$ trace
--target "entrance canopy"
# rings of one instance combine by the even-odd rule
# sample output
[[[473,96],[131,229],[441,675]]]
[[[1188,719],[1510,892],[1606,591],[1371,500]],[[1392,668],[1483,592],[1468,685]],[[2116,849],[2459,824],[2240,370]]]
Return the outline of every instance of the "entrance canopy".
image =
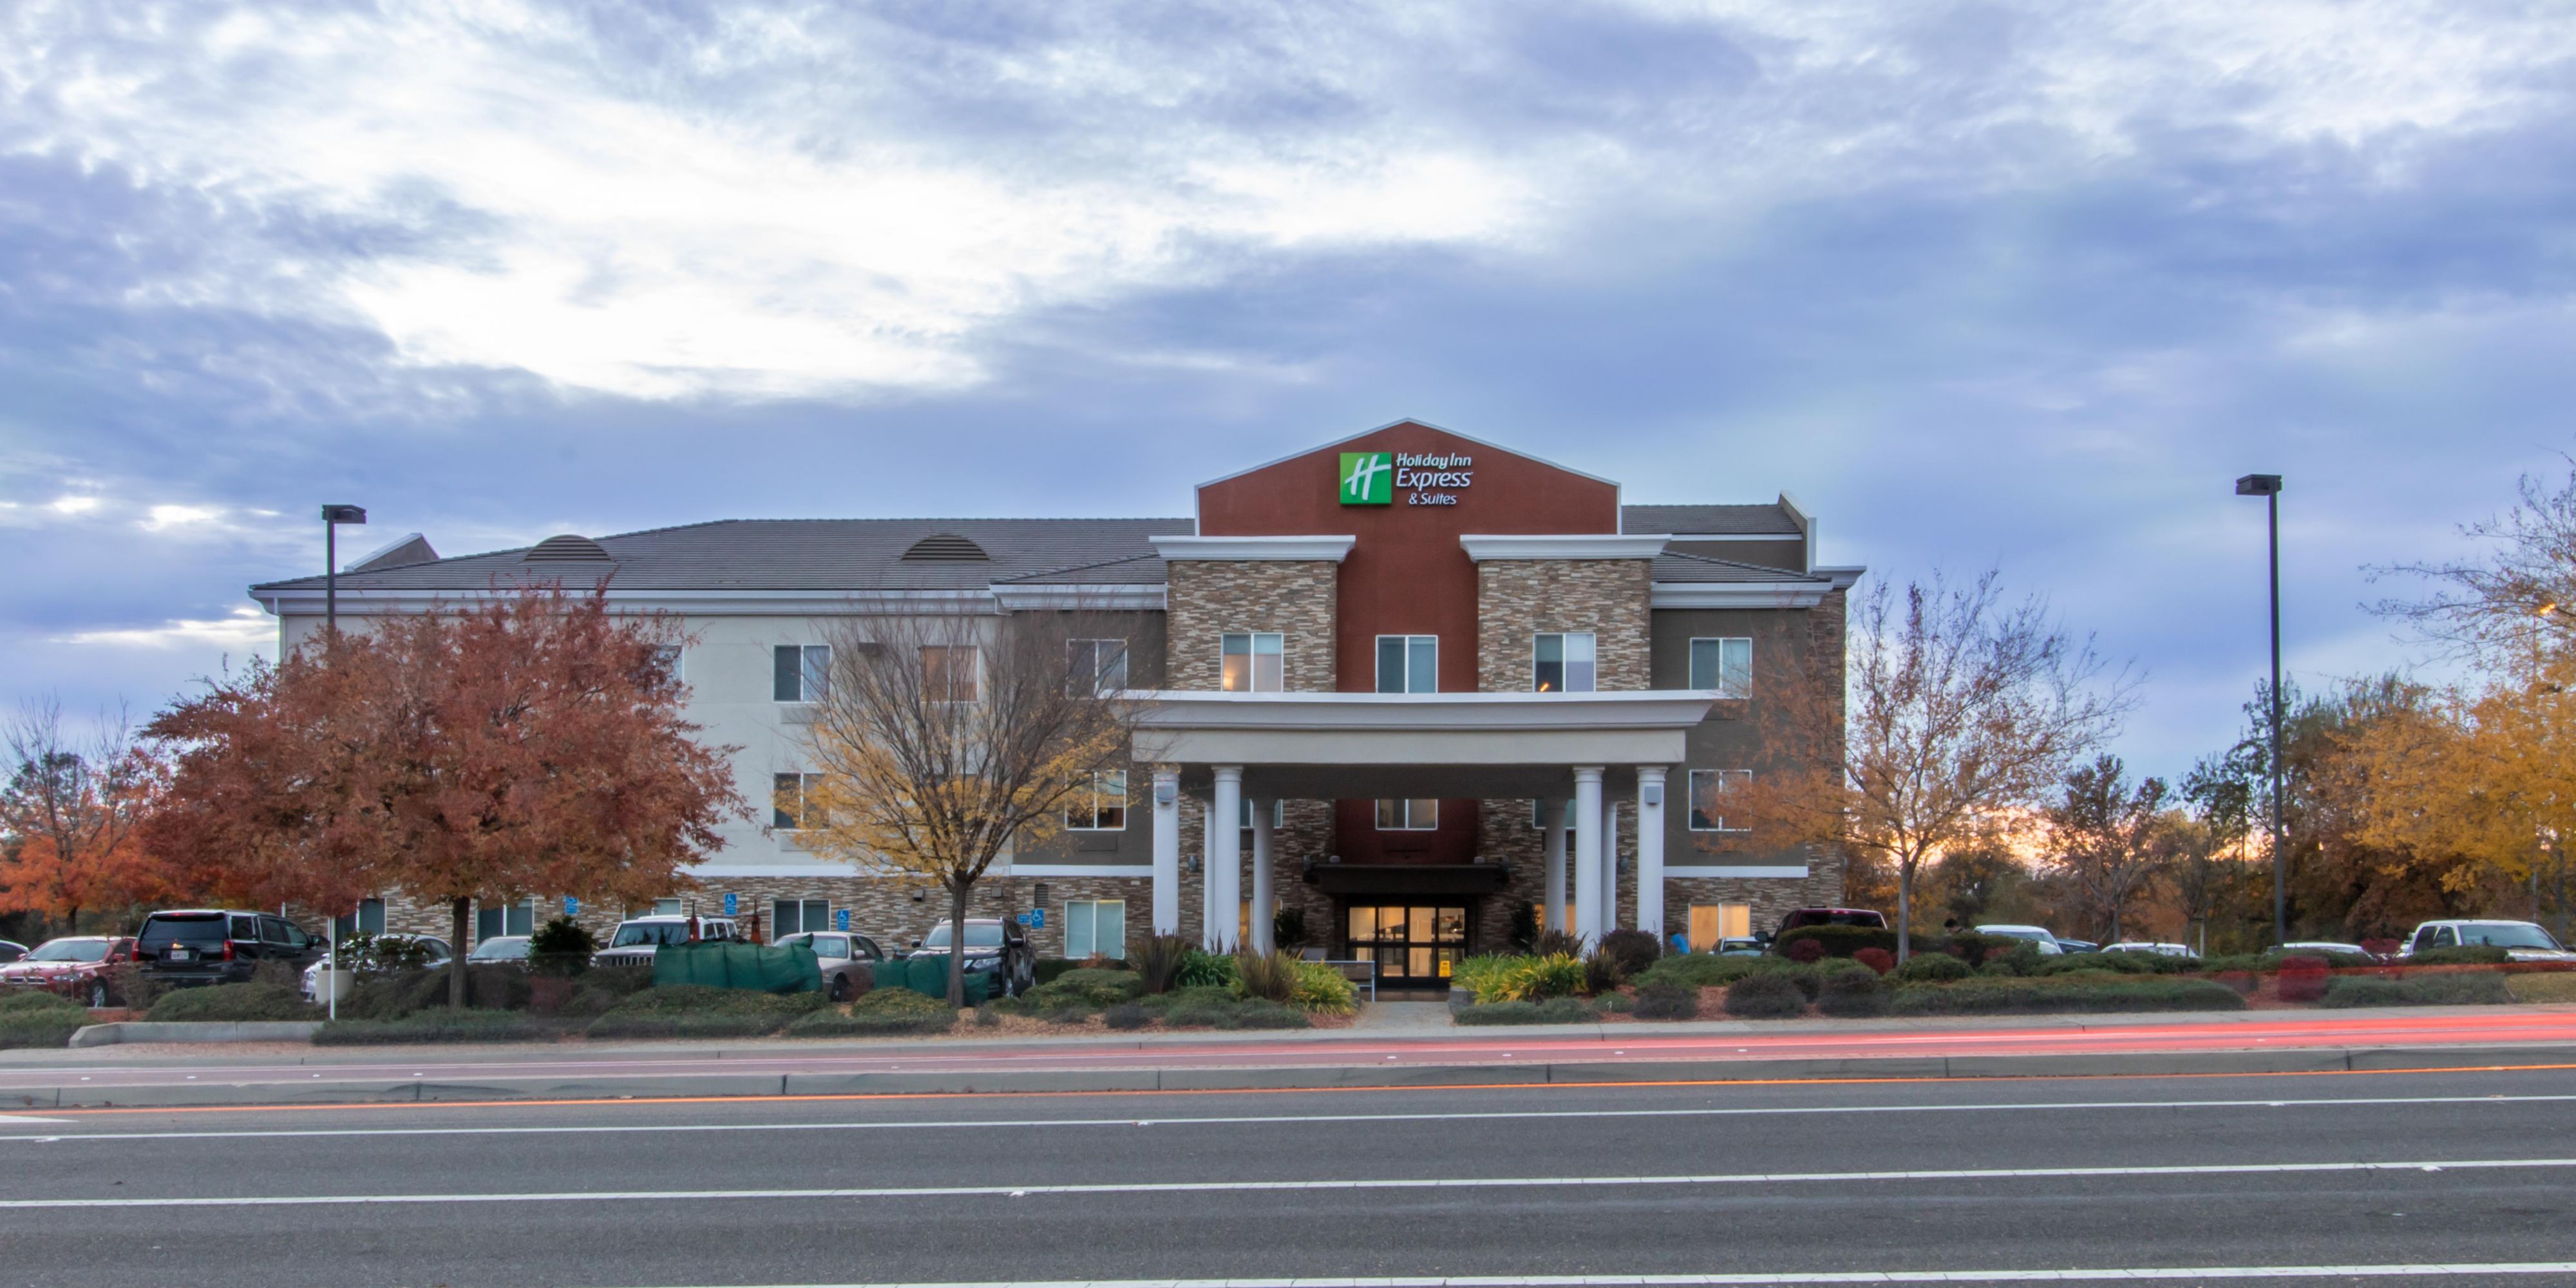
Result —
[[[1132,743],[1137,763],[1179,765],[1182,788],[1195,794],[1208,790],[1215,766],[1240,767],[1242,792],[1257,798],[1323,799],[1407,796],[1500,799],[1559,799],[1574,795],[1576,766],[1601,767],[1608,790],[1623,791],[1635,784],[1635,766],[1682,763],[1685,733],[1706,718],[1714,693],[1668,690],[1577,694],[1508,692],[1415,694],[1158,691],[1138,694],[1147,701]]]

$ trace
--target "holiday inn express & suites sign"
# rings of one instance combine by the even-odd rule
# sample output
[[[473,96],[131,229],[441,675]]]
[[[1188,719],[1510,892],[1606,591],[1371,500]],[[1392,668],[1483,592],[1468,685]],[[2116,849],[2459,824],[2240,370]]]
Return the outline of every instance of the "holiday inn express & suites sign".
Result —
[[[1463,455],[1380,452],[1340,452],[1338,497],[1342,505],[1392,505],[1395,492],[1405,493],[1408,505],[1456,505],[1459,498],[1450,489],[1464,489],[1472,483],[1472,457]]]

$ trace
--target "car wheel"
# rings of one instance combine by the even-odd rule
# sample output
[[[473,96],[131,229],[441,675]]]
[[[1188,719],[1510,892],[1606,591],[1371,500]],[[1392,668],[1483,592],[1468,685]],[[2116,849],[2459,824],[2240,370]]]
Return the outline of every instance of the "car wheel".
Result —
[[[105,1009],[109,1004],[109,992],[103,981],[92,982],[89,995],[89,1006],[94,1009]]]
[[[841,975],[835,975],[831,982],[827,999],[835,1004],[848,1001],[850,997],[850,987],[848,977]]]

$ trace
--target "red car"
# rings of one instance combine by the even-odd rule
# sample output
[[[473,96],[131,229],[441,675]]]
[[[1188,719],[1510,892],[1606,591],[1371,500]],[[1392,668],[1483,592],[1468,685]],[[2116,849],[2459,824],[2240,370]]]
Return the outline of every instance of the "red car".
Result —
[[[43,988],[80,1000],[95,1008],[105,1007],[115,1000],[111,968],[132,961],[135,940],[129,937],[79,936],[49,939],[16,961],[0,967],[0,988]]]

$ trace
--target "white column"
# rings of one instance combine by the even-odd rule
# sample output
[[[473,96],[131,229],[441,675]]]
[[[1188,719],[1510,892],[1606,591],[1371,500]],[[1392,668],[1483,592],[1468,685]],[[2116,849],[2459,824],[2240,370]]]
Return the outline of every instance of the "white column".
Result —
[[[1565,920],[1567,889],[1567,802],[1548,799],[1537,802],[1544,834],[1545,874],[1545,896],[1543,930],[1565,932],[1569,930]]]
[[[1581,766],[1574,769],[1576,789],[1574,801],[1574,872],[1577,897],[1575,934],[1586,946],[1597,943],[1605,927],[1600,895],[1604,862],[1602,766]]]
[[[1211,840],[1207,888],[1212,906],[1209,951],[1225,951],[1240,947],[1242,844],[1239,820],[1241,816],[1241,766],[1215,766],[1209,833]]]
[[[1636,814],[1638,835],[1637,848],[1637,925],[1657,939],[1659,948],[1665,946],[1664,889],[1664,800],[1666,769],[1661,766],[1640,766],[1637,770],[1639,784]]]
[[[1180,838],[1178,776],[1175,770],[1157,769],[1153,775],[1152,816],[1152,928],[1154,935],[1175,935],[1179,933]]]
[[[1218,922],[1216,915],[1216,819],[1211,798],[1201,798],[1196,802],[1202,817],[1202,843],[1199,865],[1201,876],[1202,914],[1202,948],[1213,950]]]
[[[1617,846],[1617,803],[1604,792],[1601,810],[1602,849],[1601,882],[1600,888],[1602,916],[1597,925],[1602,934],[1619,927],[1616,894],[1619,882]]]
[[[1276,913],[1274,877],[1274,812],[1277,807],[1274,800],[1255,797],[1252,801],[1253,838],[1252,853],[1251,930],[1252,944],[1256,951],[1266,954],[1275,951],[1274,921]]]

